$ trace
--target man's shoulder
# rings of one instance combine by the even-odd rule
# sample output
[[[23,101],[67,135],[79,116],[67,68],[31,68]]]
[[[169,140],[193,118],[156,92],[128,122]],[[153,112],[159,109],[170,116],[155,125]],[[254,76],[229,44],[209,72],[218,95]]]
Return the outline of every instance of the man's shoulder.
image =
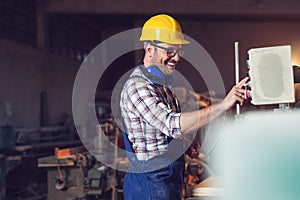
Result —
[[[140,68],[141,67],[136,67],[129,77],[127,81],[127,85],[130,84],[130,85],[135,84],[135,85],[137,84],[141,85],[139,84],[147,84],[151,83],[147,77],[145,76]]]

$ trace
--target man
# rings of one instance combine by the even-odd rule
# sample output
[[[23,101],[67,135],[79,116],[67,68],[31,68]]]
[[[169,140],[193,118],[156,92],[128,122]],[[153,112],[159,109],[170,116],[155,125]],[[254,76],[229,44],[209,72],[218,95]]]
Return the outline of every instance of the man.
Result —
[[[180,200],[183,181],[184,163],[184,159],[183,155],[184,151],[182,141],[185,135],[191,134],[207,124],[210,120],[219,116],[238,102],[242,105],[244,102],[244,90],[242,87],[248,79],[246,78],[239,83],[233,88],[222,102],[204,109],[192,112],[182,113],[178,102],[170,87],[176,67],[183,53],[182,45],[190,44],[184,37],[179,24],[173,17],[163,14],[154,16],[146,21],[143,27],[140,41],[144,41],[144,47],[145,53],[142,64],[135,69],[125,84],[121,94],[120,107],[124,125],[126,150],[135,154],[128,154],[131,165],[125,177],[124,184],[124,196],[126,200],[140,199],[167,200]],[[199,155],[199,144],[192,144],[188,152],[193,159]]]

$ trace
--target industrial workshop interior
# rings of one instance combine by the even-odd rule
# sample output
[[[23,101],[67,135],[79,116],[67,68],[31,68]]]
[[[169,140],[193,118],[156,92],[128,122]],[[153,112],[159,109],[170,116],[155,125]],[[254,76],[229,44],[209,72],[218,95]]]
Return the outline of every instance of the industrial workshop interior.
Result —
[[[300,89],[300,2],[295,0],[229,0],[225,1],[181,0],[166,1],[132,0],[0,0],[0,200],[125,200],[123,184],[126,172],[130,165],[126,149],[124,126],[120,108],[121,91],[130,74],[142,61],[148,42],[139,41],[142,28],[146,20],[157,14],[168,14],[179,22],[185,39],[191,43],[183,46],[185,53],[182,57],[179,50],[164,48],[166,52],[182,58],[176,67],[175,77],[172,88],[179,102],[183,113],[208,109],[221,104],[233,86],[248,76],[248,82],[240,86],[243,90],[243,105],[237,102],[230,108],[194,132],[188,140],[199,142],[200,153],[194,158],[182,151],[185,161],[181,200],[228,199],[232,200],[263,199],[280,199],[288,200],[300,199],[299,185],[300,151],[299,125]]]

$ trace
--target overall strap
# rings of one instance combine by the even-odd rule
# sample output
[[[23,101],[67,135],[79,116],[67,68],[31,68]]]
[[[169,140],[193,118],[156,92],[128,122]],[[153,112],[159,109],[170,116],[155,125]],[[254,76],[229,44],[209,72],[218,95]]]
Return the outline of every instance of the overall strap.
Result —
[[[175,95],[170,88],[169,88],[165,85],[153,83],[151,85],[157,90],[160,97],[163,101],[164,104],[168,106],[169,109],[172,109],[173,112],[181,112],[181,109],[177,99]],[[139,161],[135,155],[135,153],[132,147],[132,142],[128,140],[128,135],[126,131],[126,125],[121,115],[122,125],[122,132],[124,140],[124,143],[126,151],[128,158],[131,163],[135,163],[139,162]],[[135,76],[132,76],[128,79],[139,78],[148,81],[148,79],[142,76],[138,75],[133,75]],[[169,144],[172,140],[172,138],[168,137],[167,136],[167,141]]]
[[[132,142],[130,142],[128,138],[128,134],[126,132],[126,127],[123,119],[121,115],[122,125],[122,132],[125,148],[128,159],[131,162],[129,163],[134,163],[138,161],[135,155],[135,153],[132,147]]]

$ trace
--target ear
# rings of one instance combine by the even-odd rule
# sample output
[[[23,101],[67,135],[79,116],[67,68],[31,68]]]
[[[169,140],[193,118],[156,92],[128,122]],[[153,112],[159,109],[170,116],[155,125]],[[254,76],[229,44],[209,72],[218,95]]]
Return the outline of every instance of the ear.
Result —
[[[144,48],[146,53],[146,55],[151,57],[153,54],[154,50],[153,46],[148,43],[147,43]]]

